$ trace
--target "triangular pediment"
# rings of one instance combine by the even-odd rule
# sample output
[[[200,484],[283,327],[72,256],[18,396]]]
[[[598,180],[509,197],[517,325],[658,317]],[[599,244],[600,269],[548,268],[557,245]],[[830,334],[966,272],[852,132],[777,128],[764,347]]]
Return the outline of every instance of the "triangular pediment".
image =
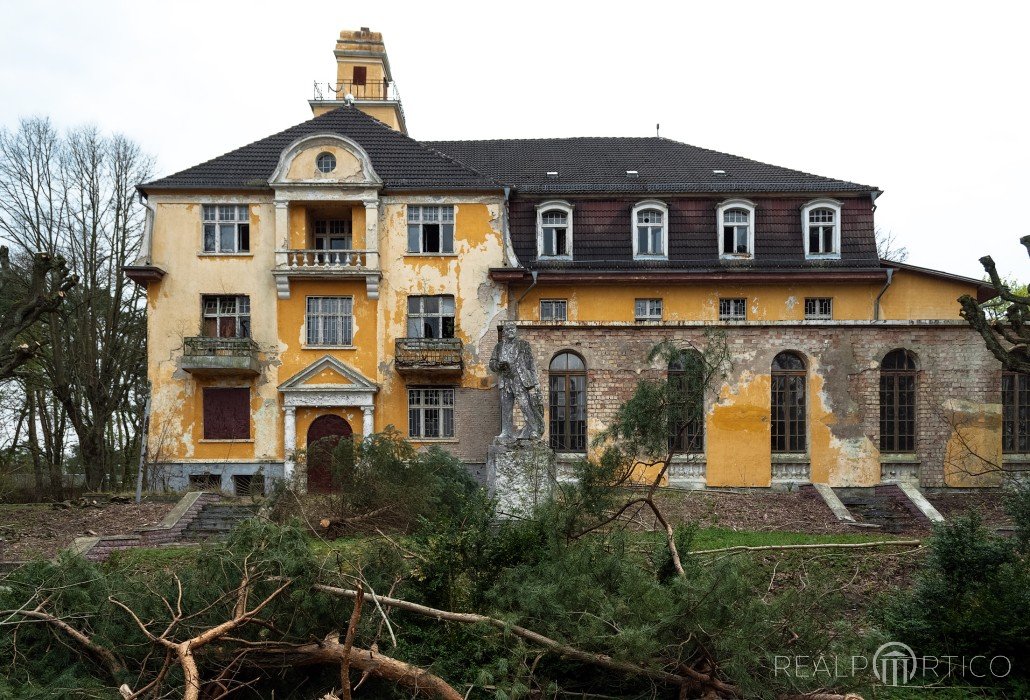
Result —
[[[328,389],[340,391],[365,393],[378,391],[378,385],[353,368],[334,357],[326,354],[278,386],[279,390],[284,392],[293,391],[324,391]]]

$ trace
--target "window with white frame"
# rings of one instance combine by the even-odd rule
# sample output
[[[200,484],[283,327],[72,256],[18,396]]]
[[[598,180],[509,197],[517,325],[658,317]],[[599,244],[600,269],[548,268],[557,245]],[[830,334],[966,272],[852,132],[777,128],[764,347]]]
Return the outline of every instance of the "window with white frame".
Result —
[[[821,297],[817,298],[806,298],[804,304],[805,320],[830,320],[833,318],[832,309],[832,298],[826,297]]]
[[[566,202],[545,202],[537,207],[538,258],[562,258],[567,259],[572,257],[572,224],[573,210],[571,205]]]
[[[655,201],[637,203],[633,208],[632,214],[633,230],[633,250],[635,258],[667,258],[667,230],[668,209],[664,203]]]
[[[563,299],[545,299],[540,301],[540,321],[567,321],[567,300]]]
[[[218,204],[202,206],[203,226],[203,252],[208,253],[236,254],[249,252],[250,244],[249,205],[229,205]]]
[[[817,200],[806,205],[802,210],[802,217],[806,257],[840,257],[840,228],[841,208],[838,202],[830,200]]]
[[[202,300],[202,333],[204,337],[221,338],[251,338],[251,326],[249,297],[242,295],[203,295]]]
[[[453,338],[455,331],[455,300],[453,296],[447,295],[436,296],[408,296],[408,312],[407,329],[408,337],[415,338]]]
[[[409,388],[408,393],[409,423],[409,437],[417,439],[429,439],[450,438],[454,436],[454,388]]]
[[[718,212],[718,230],[720,257],[731,258],[752,257],[754,252],[754,224],[755,206],[748,200],[729,200],[719,205]]]
[[[408,241],[408,253],[449,254],[454,253],[454,206],[407,205]]]
[[[719,301],[719,320],[726,321],[739,321],[746,320],[746,298],[721,298]]]
[[[306,297],[306,338],[308,346],[350,346],[353,342],[353,298],[348,296],[339,297]]]
[[[649,299],[635,299],[635,320],[638,322],[661,321],[663,314],[663,300],[660,298],[653,298]]]

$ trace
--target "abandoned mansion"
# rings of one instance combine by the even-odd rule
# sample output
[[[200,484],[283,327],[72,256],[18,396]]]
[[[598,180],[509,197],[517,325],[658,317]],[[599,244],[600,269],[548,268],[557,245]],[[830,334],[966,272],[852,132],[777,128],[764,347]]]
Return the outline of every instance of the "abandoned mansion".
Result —
[[[319,438],[369,435],[393,427],[419,447],[439,445],[479,472],[501,424],[497,380],[487,367],[503,321],[512,321],[532,349],[542,388],[544,439],[562,463],[582,458],[641,379],[684,370],[648,361],[649,350],[661,341],[702,348],[717,328],[730,353],[730,370],[705,400],[704,417],[677,434],[683,443],[667,480],[679,486],[761,487],[809,483],[856,487],[907,481],[927,487],[994,485],[975,461],[1030,463],[1030,382],[1005,372],[959,314],[958,296],[967,294],[986,302],[994,291],[979,280],[879,259],[873,227],[878,188],[782,168],[657,137],[416,141],[410,137],[380,33],[341,31],[336,47],[337,81],[315,92],[310,120],[139,188],[149,214],[144,250],[126,274],[148,290],[148,376],[152,387],[147,459],[169,488],[218,483],[228,492],[287,477],[310,491],[331,488],[329,464],[305,448]]]

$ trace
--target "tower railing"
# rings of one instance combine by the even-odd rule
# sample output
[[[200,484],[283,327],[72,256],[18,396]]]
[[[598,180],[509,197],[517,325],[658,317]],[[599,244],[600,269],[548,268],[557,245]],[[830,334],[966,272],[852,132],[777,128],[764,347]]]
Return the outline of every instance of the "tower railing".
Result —
[[[313,101],[343,101],[349,94],[356,100],[400,101],[399,92],[395,81],[384,79],[378,81],[370,80],[358,82],[351,80],[328,82],[314,81]]]

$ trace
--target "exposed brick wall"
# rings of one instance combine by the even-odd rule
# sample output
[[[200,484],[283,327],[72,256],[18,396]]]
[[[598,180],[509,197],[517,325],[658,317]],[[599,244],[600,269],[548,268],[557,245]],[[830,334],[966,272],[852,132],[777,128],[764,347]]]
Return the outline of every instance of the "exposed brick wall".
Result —
[[[944,486],[945,447],[953,429],[941,411],[943,402],[951,397],[977,403],[1000,403],[1000,365],[985,348],[980,337],[964,325],[938,323],[894,325],[888,323],[864,325],[768,325],[726,326],[726,339],[731,352],[734,376],[745,370],[768,375],[773,357],[782,350],[794,350],[809,358],[810,371],[824,377],[823,400],[835,414],[836,423],[830,427],[836,437],[864,435],[875,445],[879,445],[879,361],[891,350],[904,347],[916,354],[919,371],[917,394],[917,455],[920,466],[920,483],[925,486]],[[633,326],[542,326],[524,323],[518,333],[533,346],[546,395],[547,366],[555,353],[567,349],[581,353],[588,366],[588,439],[610,422],[619,404],[631,396],[638,381],[650,374],[662,374],[660,369],[644,366],[648,351],[662,339],[704,346],[705,328],[699,325]]]

